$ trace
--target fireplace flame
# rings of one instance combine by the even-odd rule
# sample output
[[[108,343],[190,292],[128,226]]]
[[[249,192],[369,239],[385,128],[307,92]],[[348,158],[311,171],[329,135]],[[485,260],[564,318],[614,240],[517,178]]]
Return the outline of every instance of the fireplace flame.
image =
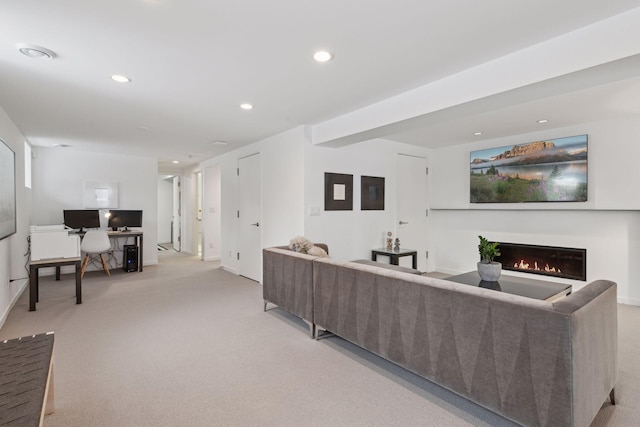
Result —
[[[543,270],[549,273],[556,273],[560,274],[563,272],[559,268],[551,267],[547,264],[541,269],[538,265],[537,261],[534,261],[533,267],[531,267],[531,264],[521,259],[519,263],[518,262],[514,263],[514,268],[521,270],[532,270],[539,271]]]

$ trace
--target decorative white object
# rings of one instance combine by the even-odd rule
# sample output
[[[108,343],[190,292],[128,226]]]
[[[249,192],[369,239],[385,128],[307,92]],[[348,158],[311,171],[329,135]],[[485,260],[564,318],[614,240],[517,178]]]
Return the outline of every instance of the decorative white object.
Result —
[[[112,181],[84,181],[84,208],[118,208],[118,182]]]
[[[480,277],[482,281],[489,282],[497,282],[501,274],[502,264],[494,261],[489,263],[477,262],[477,270]]]

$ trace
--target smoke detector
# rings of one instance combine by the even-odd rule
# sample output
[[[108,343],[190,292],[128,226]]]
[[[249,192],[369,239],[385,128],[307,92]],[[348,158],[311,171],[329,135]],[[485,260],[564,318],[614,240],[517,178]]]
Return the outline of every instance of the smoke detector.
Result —
[[[43,47],[38,46],[29,44],[20,43],[15,46],[22,54],[30,58],[36,59],[51,60],[55,58],[56,54],[52,51]]]

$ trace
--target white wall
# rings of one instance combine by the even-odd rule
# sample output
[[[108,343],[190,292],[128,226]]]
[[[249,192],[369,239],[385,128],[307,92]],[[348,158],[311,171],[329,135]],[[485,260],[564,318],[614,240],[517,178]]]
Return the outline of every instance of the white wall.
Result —
[[[0,138],[15,152],[16,180],[16,197],[17,233],[0,241],[0,327],[2,327],[11,308],[28,283],[27,277],[28,273],[25,268],[26,260],[24,255],[28,249],[27,239],[29,232],[30,218],[32,210],[31,195],[31,190],[25,187],[24,148],[25,138],[18,129],[4,110],[0,106]]]
[[[219,167],[221,227],[221,253],[222,267],[237,273],[237,173],[238,159],[254,153],[260,153],[262,173],[262,211],[261,226],[263,247],[287,244],[291,238],[302,234],[312,240],[329,244],[331,256],[340,259],[370,258],[372,248],[382,246],[384,242],[384,232],[391,230],[395,233],[396,215],[395,199],[397,154],[401,153],[428,157],[429,150],[385,140],[375,140],[338,149],[312,146],[305,129],[300,127],[206,161],[200,165],[207,177],[207,168]],[[354,175],[354,210],[347,212],[324,212],[324,172],[346,173]],[[360,211],[359,180],[361,175],[385,177],[385,195],[386,205],[384,211]],[[204,192],[215,197],[215,187],[219,184],[205,179]],[[321,216],[309,216],[309,208],[320,207]],[[205,197],[205,221],[208,225],[207,212],[215,203],[208,204]],[[193,195],[185,195],[185,204],[190,205],[188,199]],[[205,247],[208,246],[209,237],[205,237]]]
[[[171,242],[171,224],[173,217],[173,185],[172,181],[166,181],[162,175],[158,179],[158,183],[157,232],[157,239],[159,243],[166,243]]]
[[[633,120],[610,120],[557,129],[435,150],[432,171],[432,225],[435,232],[435,260],[438,271],[457,273],[473,270],[478,259],[477,248],[479,233],[492,240],[520,243],[587,248],[587,282],[604,277],[617,282],[619,302],[640,305],[640,269],[637,262],[640,256],[640,198],[635,193],[636,183],[640,182],[640,169],[636,164],[640,154],[640,123]],[[584,133],[588,134],[588,203],[486,204],[478,205],[469,203],[469,151],[492,147],[497,147]],[[578,290],[585,282],[567,280]]]
[[[386,246],[385,232],[392,231],[396,236],[397,212],[396,206],[397,182],[397,153],[429,157],[429,150],[385,140],[378,139],[339,148],[330,148],[314,145],[308,145],[305,155],[305,236],[313,241],[327,243],[329,247],[331,257],[344,260],[370,259],[372,249]],[[324,172],[353,174],[354,203],[352,211],[324,211]],[[385,211],[360,211],[360,179],[361,175],[381,177],[385,177]],[[310,216],[311,207],[318,207],[322,213],[318,216]]]
[[[83,209],[83,195],[84,181],[89,180],[118,182],[119,209],[143,210],[144,252],[144,265],[157,264],[158,175],[156,159],[150,157],[130,156],[107,153],[97,153],[73,150],[68,148],[63,149],[47,148],[34,148],[35,157],[33,161],[33,211],[32,224],[38,225],[55,224],[63,224],[63,209]],[[107,222],[103,217],[103,227]]]
[[[238,248],[237,229],[238,189],[237,168],[239,158],[260,152],[262,180],[262,216],[261,220],[262,246],[266,247],[288,243],[290,237],[304,233],[304,150],[308,140],[303,127],[300,127],[211,159],[201,164],[202,168],[218,167],[220,178],[221,233],[220,240],[221,265],[229,271],[237,272],[238,264],[236,255]],[[205,181],[204,193],[208,193],[210,189]]]

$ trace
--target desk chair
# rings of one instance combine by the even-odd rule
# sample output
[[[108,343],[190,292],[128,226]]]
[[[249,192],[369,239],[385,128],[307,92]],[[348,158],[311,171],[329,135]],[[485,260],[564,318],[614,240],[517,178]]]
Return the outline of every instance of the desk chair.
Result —
[[[107,232],[102,230],[88,230],[81,242],[81,252],[86,253],[81,269],[81,277],[83,277],[90,258],[99,255],[103,268],[110,278],[110,272],[106,262],[102,254],[111,252],[111,244]]]

